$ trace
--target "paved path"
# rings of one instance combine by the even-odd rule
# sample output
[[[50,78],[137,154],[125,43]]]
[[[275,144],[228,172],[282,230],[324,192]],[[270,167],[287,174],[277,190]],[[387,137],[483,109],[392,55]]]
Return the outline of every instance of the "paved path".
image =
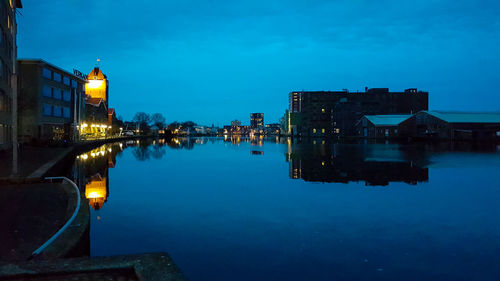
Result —
[[[19,177],[25,178],[31,175],[35,176],[34,172],[38,171],[38,174],[43,174],[42,172],[49,170],[58,161],[54,161],[65,157],[73,148],[40,147],[39,147],[23,146],[19,152]],[[12,152],[9,150],[0,152],[0,179],[6,179],[10,177],[12,172]]]

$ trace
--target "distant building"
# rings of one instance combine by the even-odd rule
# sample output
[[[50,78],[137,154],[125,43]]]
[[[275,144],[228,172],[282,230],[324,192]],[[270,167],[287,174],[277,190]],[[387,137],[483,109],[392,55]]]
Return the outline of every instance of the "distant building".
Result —
[[[356,125],[357,135],[366,138],[391,138],[410,137],[414,136],[414,132],[416,131],[416,127],[414,115],[365,115]]]
[[[233,121],[231,121],[231,126],[241,126],[241,121],[235,120]]]
[[[250,127],[253,129],[260,129],[264,128],[264,113],[251,113],[250,116]]]
[[[288,122],[288,134],[298,136],[320,137],[331,136],[351,136],[356,135],[355,125],[364,115],[401,114],[413,114],[420,111],[428,109],[428,92],[423,92],[416,89],[408,89],[403,92],[391,92],[386,88],[367,89],[363,92],[350,92],[346,90],[340,91],[318,91],[312,92],[308,91],[292,92],[289,95],[289,111],[285,117],[285,122]]]
[[[13,75],[16,74],[14,68],[17,62],[17,44],[16,40],[17,34],[17,27],[16,10],[23,7],[20,0],[1,0],[0,3],[0,84],[0,151],[12,147],[12,122],[14,90],[13,79]]]
[[[421,137],[441,139],[460,140],[491,140],[500,139],[500,113],[485,113],[463,112],[426,111],[423,111],[416,114],[417,136]]]
[[[42,60],[18,60],[19,76],[19,101],[18,111],[19,129],[18,133],[20,142],[40,141],[43,142],[56,142],[73,141],[79,138],[78,129],[85,119],[85,94],[84,90],[85,80]]]
[[[265,127],[265,134],[268,135],[279,135],[281,131],[281,124],[275,123],[271,124],[266,124]]]

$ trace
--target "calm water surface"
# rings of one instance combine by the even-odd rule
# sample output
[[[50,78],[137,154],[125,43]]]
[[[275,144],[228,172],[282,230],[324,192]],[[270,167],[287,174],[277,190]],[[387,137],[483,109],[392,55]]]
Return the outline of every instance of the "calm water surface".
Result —
[[[467,146],[417,146],[390,144],[338,144],[320,140],[298,142],[283,140],[209,139],[132,141],[104,146],[81,155],[75,160],[74,175],[80,186],[86,186],[86,194],[93,208],[91,215],[91,255],[96,256],[167,251],[190,280],[492,280],[500,280],[500,149],[494,145],[478,149]]]

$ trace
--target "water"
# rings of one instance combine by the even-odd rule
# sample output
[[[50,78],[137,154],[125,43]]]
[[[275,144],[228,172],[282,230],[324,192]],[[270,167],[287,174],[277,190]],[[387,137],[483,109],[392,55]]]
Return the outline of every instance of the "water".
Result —
[[[172,140],[171,142],[156,140],[107,145],[79,156],[74,167],[75,177],[80,186],[87,186],[86,194],[94,208],[91,214],[91,255],[96,256],[165,251],[169,253],[190,280],[487,280],[500,280],[500,205],[500,154],[497,146],[476,147],[465,145],[338,144],[320,140],[296,142],[269,140],[206,139]]]

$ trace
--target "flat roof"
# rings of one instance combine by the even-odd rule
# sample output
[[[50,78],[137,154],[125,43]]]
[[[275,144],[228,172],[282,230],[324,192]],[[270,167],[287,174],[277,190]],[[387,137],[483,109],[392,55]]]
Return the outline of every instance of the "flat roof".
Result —
[[[441,111],[422,111],[437,118],[449,123],[500,123],[500,112],[455,112],[449,111],[451,112]]]
[[[46,65],[57,70],[62,72],[66,75],[70,76],[77,80],[79,80],[86,83],[88,81],[86,80],[81,78],[65,70],[46,61],[42,59],[17,59],[18,63],[29,64],[41,64]]]
[[[414,115],[408,114],[404,115],[365,115],[364,117],[366,118],[372,123],[376,126],[396,126],[412,117]]]

